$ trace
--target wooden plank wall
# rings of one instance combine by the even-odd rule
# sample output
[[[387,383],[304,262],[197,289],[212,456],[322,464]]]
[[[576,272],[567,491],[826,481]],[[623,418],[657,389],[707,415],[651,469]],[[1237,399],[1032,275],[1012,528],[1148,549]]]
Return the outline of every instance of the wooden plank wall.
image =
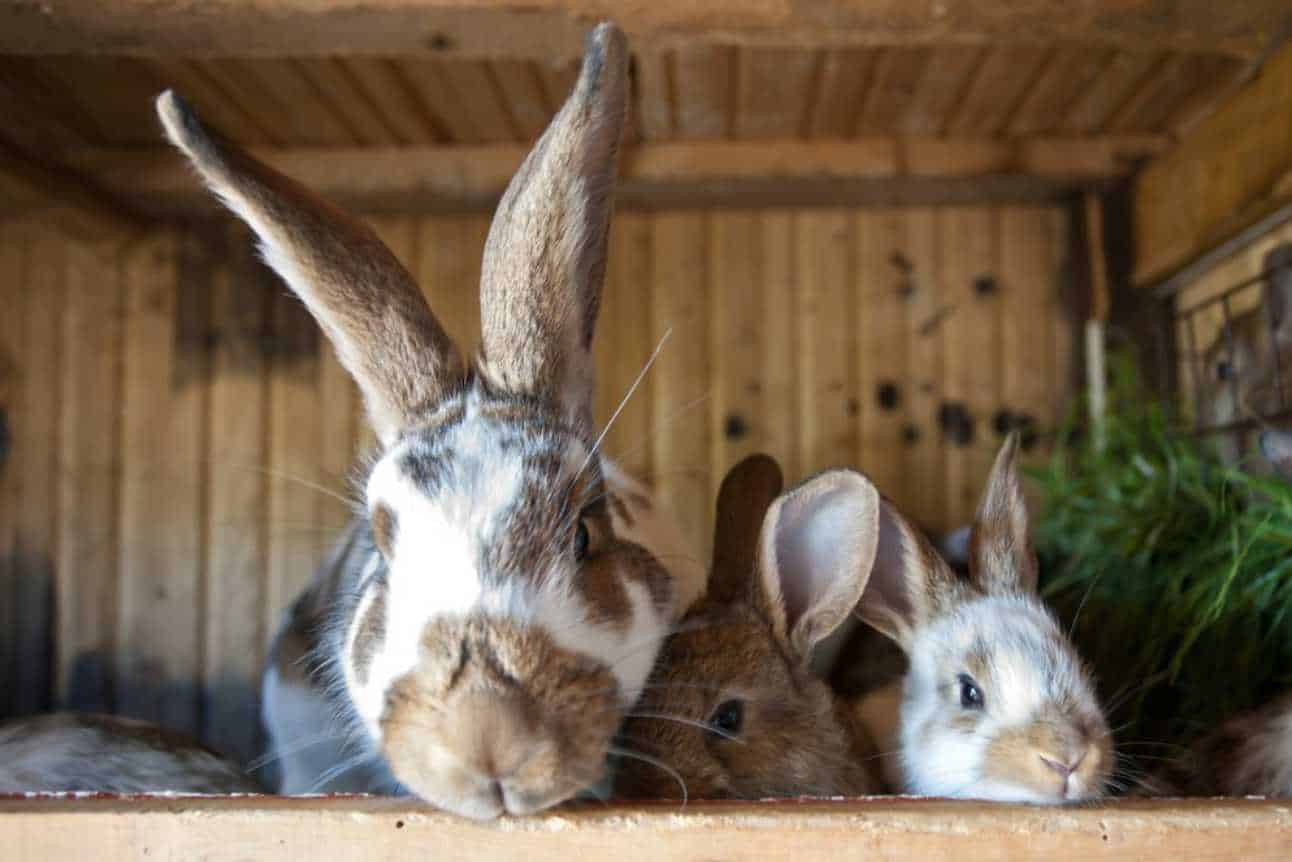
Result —
[[[361,421],[357,394],[298,302],[257,261],[242,231],[225,224],[201,233],[160,232],[84,242],[68,240],[37,224],[0,223],[0,398],[12,440],[0,478],[0,717],[59,706],[118,711],[192,730],[242,758],[257,751],[256,679],[275,620],[346,520],[349,464],[371,438]],[[667,332],[659,357],[606,437],[605,450],[657,485],[707,559],[713,497],[724,470],[750,451],[776,454],[793,480],[834,464],[860,465],[913,519],[943,529],[968,517],[999,438],[994,422],[1002,409],[1051,427],[1071,387],[1071,324],[1058,298],[1068,244],[1068,214],[1060,207],[979,207],[914,209],[627,212],[617,215],[598,343],[598,415],[609,418]],[[376,229],[417,276],[449,331],[466,347],[476,341],[479,256],[489,222],[482,216],[381,219]]]

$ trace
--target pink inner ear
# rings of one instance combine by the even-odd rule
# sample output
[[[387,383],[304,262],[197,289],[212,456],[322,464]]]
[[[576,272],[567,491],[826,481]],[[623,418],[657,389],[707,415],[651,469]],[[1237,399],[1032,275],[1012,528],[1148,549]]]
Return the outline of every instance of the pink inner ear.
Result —
[[[823,637],[839,624],[859,599],[874,552],[876,491],[863,477],[842,472],[821,477],[783,497],[778,511],[774,512],[775,571],[769,575],[777,579],[787,633],[808,622],[815,637]]]

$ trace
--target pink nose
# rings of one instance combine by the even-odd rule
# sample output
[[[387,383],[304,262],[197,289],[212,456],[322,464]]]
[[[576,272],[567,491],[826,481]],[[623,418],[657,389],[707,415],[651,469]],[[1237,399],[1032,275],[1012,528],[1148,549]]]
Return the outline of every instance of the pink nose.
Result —
[[[1053,772],[1066,781],[1077,769],[1083,761],[1085,756],[1084,750],[1081,754],[1074,759],[1066,758],[1061,760],[1048,757],[1044,755],[1039,755],[1043,763]]]

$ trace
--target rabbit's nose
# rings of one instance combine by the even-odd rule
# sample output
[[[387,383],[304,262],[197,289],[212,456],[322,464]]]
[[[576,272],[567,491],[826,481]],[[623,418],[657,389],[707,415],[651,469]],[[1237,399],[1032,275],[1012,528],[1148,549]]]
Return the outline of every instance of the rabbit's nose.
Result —
[[[1083,751],[1078,755],[1055,756],[1039,755],[1042,762],[1052,771],[1065,781],[1078,769],[1085,758],[1087,751]]]

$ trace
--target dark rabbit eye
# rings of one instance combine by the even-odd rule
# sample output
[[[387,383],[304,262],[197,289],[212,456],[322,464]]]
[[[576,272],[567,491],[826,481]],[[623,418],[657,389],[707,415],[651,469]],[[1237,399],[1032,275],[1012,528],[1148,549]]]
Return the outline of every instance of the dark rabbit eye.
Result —
[[[1219,361],[1215,367],[1215,372],[1218,379],[1222,381],[1227,381],[1233,378],[1233,367],[1228,361]]]
[[[589,544],[589,531],[585,520],[581,517],[576,526],[573,541],[573,548],[574,554],[577,560],[581,561],[585,559],[587,555]]]
[[[958,678],[960,686],[960,701],[962,708],[981,710],[984,705],[984,699],[981,690],[972,678],[965,674],[960,674]]]
[[[743,718],[743,703],[739,700],[732,699],[721,703],[714,712],[709,722],[712,728],[711,732],[715,735],[730,738],[739,734]]]

